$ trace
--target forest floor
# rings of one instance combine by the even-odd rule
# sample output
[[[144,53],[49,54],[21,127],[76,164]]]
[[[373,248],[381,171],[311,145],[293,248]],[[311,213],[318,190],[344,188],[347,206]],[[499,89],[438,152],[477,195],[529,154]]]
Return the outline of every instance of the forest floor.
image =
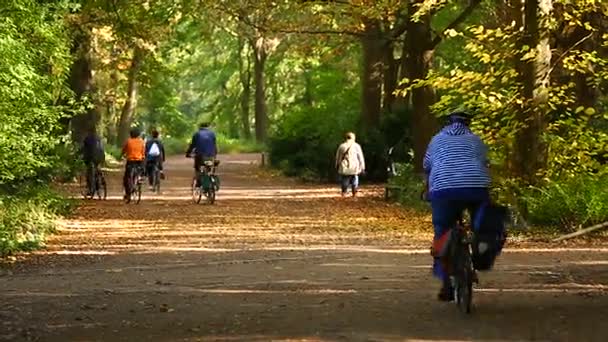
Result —
[[[160,196],[146,192],[140,205],[122,203],[120,172],[108,172],[111,196],[105,201],[85,201],[71,217],[61,222],[61,230],[49,239],[44,250],[22,255],[0,266],[0,340],[33,341],[409,341],[608,341],[608,242],[554,244],[521,240],[509,244],[492,272],[481,274],[474,298],[475,309],[471,317],[463,317],[454,305],[435,301],[438,285],[430,273],[429,241],[431,237],[430,216],[384,202],[379,187],[364,187],[360,198],[339,198],[337,187],[305,184],[260,170],[257,155],[221,156],[222,186],[215,205],[193,204],[190,199],[191,160],[172,158],[166,163],[167,175]]]

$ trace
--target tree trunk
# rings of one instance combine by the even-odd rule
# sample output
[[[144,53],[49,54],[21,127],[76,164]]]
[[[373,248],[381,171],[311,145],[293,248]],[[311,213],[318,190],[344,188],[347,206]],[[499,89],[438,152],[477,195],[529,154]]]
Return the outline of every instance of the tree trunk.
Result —
[[[250,51],[245,43],[239,39],[239,76],[242,88],[240,99],[240,113],[242,128],[242,137],[247,140],[251,140],[250,119],[250,110],[251,88],[251,62]]]
[[[79,31],[71,51],[76,57],[74,62],[71,67],[69,81],[70,88],[73,90],[78,100],[92,99],[95,89],[91,59],[91,33],[88,31]],[[70,124],[72,139],[75,143],[81,143],[88,132],[95,129],[99,121],[100,117],[96,103],[92,106],[87,108],[85,112],[78,114],[71,118]]]
[[[362,123],[366,129],[374,128],[379,126],[381,113],[382,99],[382,91],[384,67],[384,55],[382,50],[383,44],[380,27],[378,22],[374,20],[365,20],[365,32],[361,38],[363,58],[362,91]]]
[[[304,61],[304,69],[303,73],[304,81],[304,87],[303,102],[306,107],[312,108],[314,103],[313,94],[313,86],[312,71],[312,67],[309,61]]]
[[[384,77],[383,75],[384,83],[384,88],[383,111],[389,113],[393,113],[394,111],[395,96],[394,93],[397,87],[399,68],[399,63],[395,60],[393,50],[394,46],[392,42],[387,45],[384,51]]]
[[[515,174],[528,182],[534,182],[538,172],[546,166],[547,154],[547,148],[542,138],[546,125],[545,115],[547,110],[549,75],[551,64],[551,55],[548,26],[552,9],[552,0],[526,0],[523,12],[524,16],[523,23],[524,27],[520,50],[525,53],[524,45],[533,48],[535,53],[533,57],[523,60],[519,69],[522,86],[523,106],[519,113],[518,122],[524,126],[516,133],[515,143]]]
[[[255,127],[256,141],[262,143],[266,141],[267,137],[268,122],[268,118],[265,89],[265,76],[264,78],[265,65],[267,57],[267,53],[265,43],[265,38],[259,37],[253,42],[254,58],[254,71],[255,93],[255,103],[254,107],[255,113]]]
[[[124,144],[129,136],[129,132],[132,124],[133,116],[137,103],[137,78],[143,56],[143,51],[137,47],[134,49],[128,76],[127,93],[127,97],[122,109],[118,125],[118,141],[120,145]]]
[[[583,16],[583,22],[590,22],[593,27],[598,28],[595,33],[584,27],[579,27],[575,30],[573,39],[570,44],[570,47],[582,41],[579,48],[584,51],[591,52],[596,51],[602,57],[602,43],[603,41],[601,32],[608,32],[608,27],[601,27],[607,25],[603,25],[603,14],[598,11],[594,12],[586,13]],[[582,106],[588,108],[597,108],[598,102],[600,95],[600,90],[598,86],[587,80],[594,77],[596,72],[590,63],[586,71],[580,72],[575,72],[574,77],[574,81],[576,85],[576,90],[577,106]],[[591,39],[586,39],[590,34],[592,35]]]
[[[408,4],[409,15],[406,34],[406,43],[404,47],[402,59],[403,63],[402,67],[410,82],[425,79],[432,66],[434,54],[434,49],[431,32],[430,15],[424,15],[415,21],[410,15],[416,12],[418,1],[411,0]],[[413,109],[410,122],[413,141],[414,157],[414,168],[415,172],[423,172],[422,162],[428,144],[438,127],[437,119],[433,115],[430,107],[435,101],[435,93],[433,88],[429,86],[416,86],[411,93],[412,109]]]

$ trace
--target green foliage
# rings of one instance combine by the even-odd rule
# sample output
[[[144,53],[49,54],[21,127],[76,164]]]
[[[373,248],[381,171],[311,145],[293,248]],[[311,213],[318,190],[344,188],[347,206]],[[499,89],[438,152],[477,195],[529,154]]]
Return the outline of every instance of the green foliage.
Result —
[[[564,230],[573,230],[598,223],[608,221],[608,175],[599,176],[583,175],[564,178],[554,180],[548,180],[542,185],[525,190],[520,198],[528,210],[530,222],[536,225],[558,227]]]
[[[53,150],[60,141],[57,134],[60,119],[65,115],[61,106],[56,105],[65,91],[63,84],[70,63],[69,46],[63,22],[56,19],[56,14],[64,10],[52,5],[42,5],[26,0],[15,0],[3,5],[3,17],[0,21],[0,133],[0,185],[19,182],[39,176],[43,170],[53,168]]]
[[[352,130],[356,125],[357,119],[353,112],[350,116],[350,122],[343,122],[346,116],[345,114],[329,116],[325,111],[318,109],[313,109],[307,112],[291,113],[278,123],[276,131],[269,140],[269,147],[271,164],[282,169],[288,176],[307,176],[316,175],[318,179],[330,179],[335,176],[334,166],[335,150],[342,141],[345,132]]]
[[[358,119],[358,97],[359,93],[356,89],[357,85],[336,70],[326,67],[321,67],[311,72],[315,87],[311,91],[313,99],[317,99],[312,106],[304,105],[293,107],[292,111],[287,113],[277,122],[276,127],[269,141],[269,147],[271,164],[282,169],[287,175],[329,180],[335,178],[334,162],[336,148],[343,140],[345,133],[349,131],[357,131]]]
[[[534,57],[534,51],[524,45],[521,52],[516,45],[521,33],[514,26],[479,25],[475,24],[461,31],[451,30],[446,43],[440,51],[442,64],[436,67],[426,81],[418,81],[419,85],[427,84],[433,86],[441,95],[440,99],[434,106],[435,113],[440,115],[456,108],[467,108],[476,112],[476,118],[473,127],[490,147],[490,156],[498,175],[503,176],[507,174],[509,162],[514,158],[515,140],[516,134],[526,124],[517,117],[525,100],[521,92],[521,82],[518,72],[518,59],[525,60]],[[602,55],[597,51],[585,51],[573,42],[571,46],[561,47],[561,54],[551,67],[555,75],[559,72],[568,76],[552,78],[548,91],[548,108],[544,108],[547,127],[542,133],[542,139],[548,146],[548,164],[545,170],[541,170],[542,175],[556,179],[561,177],[595,172],[603,167],[600,162],[606,159],[608,154],[605,147],[608,142],[608,106],[586,107],[581,104],[581,93],[577,89],[577,78],[584,80],[585,86],[600,92],[606,85],[604,76],[608,71],[608,56]],[[585,19],[590,11],[598,10],[599,2],[592,1],[587,4],[580,2],[571,2],[560,8],[558,20],[568,20],[571,27],[564,32],[559,32],[560,26],[555,26],[552,33],[567,36],[573,30],[585,29],[592,33],[599,29]],[[450,54],[457,45],[459,59],[450,58]],[[494,7],[488,7],[486,11],[491,18]]]
[[[223,134],[217,134],[217,142],[219,151],[223,154],[242,153],[254,153],[261,152],[265,150],[265,146],[254,141],[246,141],[246,140],[230,138]]]
[[[167,156],[178,155],[182,155],[185,153],[190,142],[189,138],[166,137],[162,139]]]
[[[56,227],[56,220],[59,215],[65,215],[69,213],[74,203],[66,199],[57,193],[44,186],[32,184],[24,184],[19,188],[8,193],[0,194],[0,256],[20,251],[38,248],[43,244],[46,234],[53,231]]]
[[[397,200],[401,203],[409,207],[424,211],[428,210],[428,204],[421,199],[421,194],[424,188],[424,182],[421,176],[415,173],[414,170],[413,165],[406,163],[396,163],[396,175],[390,178],[388,184],[399,187]]]
[[[105,146],[106,160],[113,160],[117,161],[121,159],[122,155],[122,148],[117,146],[111,145],[107,145]]]

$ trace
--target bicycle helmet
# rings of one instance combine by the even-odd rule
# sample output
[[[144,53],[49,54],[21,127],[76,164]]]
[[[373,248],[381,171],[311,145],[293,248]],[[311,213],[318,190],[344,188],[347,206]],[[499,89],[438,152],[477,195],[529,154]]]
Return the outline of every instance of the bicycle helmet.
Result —
[[[470,111],[467,111],[462,109],[458,109],[449,113],[446,117],[447,119],[447,124],[458,123],[456,122],[463,123],[466,125],[469,125],[474,116]]]

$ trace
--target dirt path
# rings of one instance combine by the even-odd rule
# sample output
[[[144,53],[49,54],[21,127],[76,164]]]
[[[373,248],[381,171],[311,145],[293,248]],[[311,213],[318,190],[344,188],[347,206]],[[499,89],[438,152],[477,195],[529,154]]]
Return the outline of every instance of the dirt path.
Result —
[[[30,255],[23,261],[0,269],[0,340],[81,341],[236,341],[301,340],[315,341],[450,340],[507,341],[536,340],[551,341],[608,341],[608,246],[557,249],[528,244],[526,250],[513,249],[502,256],[494,273],[482,274],[475,300],[476,308],[473,317],[463,318],[452,305],[435,302],[436,283],[430,277],[428,249],[430,219],[378,200],[376,189],[365,189],[364,198],[336,199],[336,188],[298,184],[293,181],[260,173],[255,155],[223,156],[222,187],[215,206],[189,203],[190,162],[177,157],[167,162],[168,176],[160,196],[145,195],[141,205],[124,205],[120,199],[120,174],[111,174],[112,195],[107,202],[86,202],[49,242],[47,250]]]

